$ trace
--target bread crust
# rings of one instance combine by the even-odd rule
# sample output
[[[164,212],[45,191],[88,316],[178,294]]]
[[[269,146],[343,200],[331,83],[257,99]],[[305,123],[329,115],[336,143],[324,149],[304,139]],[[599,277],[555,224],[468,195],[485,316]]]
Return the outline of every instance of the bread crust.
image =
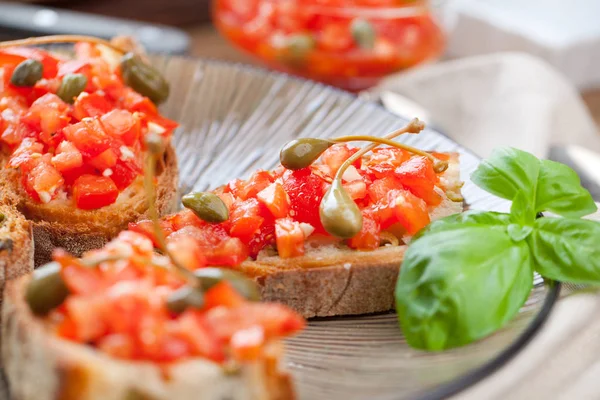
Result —
[[[365,314],[389,311],[395,308],[394,292],[400,268],[407,245],[400,246],[385,246],[373,251],[360,251],[330,246],[307,252],[304,256],[286,259],[282,259],[276,256],[260,257],[255,261],[246,261],[240,266],[240,270],[257,281],[260,287],[263,301],[283,303],[306,318]],[[458,154],[451,154],[449,168],[443,175],[446,186],[446,192],[452,199],[446,196],[440,205],[430,210],[430,216],[433,220],[464,211],[460,196],[461,184],[459,174]]]
[[[6,288],[2,330],[2,357],[13,400],[166,400],[215,400],[219,399],[246,400],[254,399],[283,400],[294,398],[290,377],[278,369],[281,358],[281,343],[277,342],[270,345],[267,356],[255,363],[244,365],[237,374],[226,374],[220,365],[201,359],[193,359],[162,367],[149,362],[136,362],[114,359],[85,345],[64,340],[53,335],[46,329],[43,321],[33,316],[24,299],[24,292],[30,277],[26,276],[8,283]]]
[[[85,251],[101,247],[123,230],[127,229],[128,223],[136,221],[146,216],[147,204],[141,177],[122,193],[116,203],[96,210],[83,210],[75,208],[71,202],[60,204],[53,203],[43,204],[33,201],[25,192],[20,182],[18,170],[4,169],[0,174],[0,185],[9,189],[12,195],[6,198],[31,222],[35,244],[34,262],[37,267],[49,261],[54,248],[63,248],[76,256],[81,256]],[[169,145],[164,155],[163,164],[157,179],[157,207],[160,214],[164,215],[173,211],[176,205],[178,180],[177,158],[173,147]]]
[[[1,204],[5,202],[0,199],[0,213],[4,217],[0,223],[0,296],[3,294],[5,282],[33,271],[34,246],[33,242],[32,227],[31,223],[25,219],[23,215],[17,211],[15,207],[5,204]],[[1,307],[3,297],[0,297],[0,305]]]

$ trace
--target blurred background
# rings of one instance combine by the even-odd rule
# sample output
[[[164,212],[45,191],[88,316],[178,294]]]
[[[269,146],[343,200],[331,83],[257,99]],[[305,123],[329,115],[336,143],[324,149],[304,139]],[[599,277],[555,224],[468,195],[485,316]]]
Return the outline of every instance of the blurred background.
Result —
[[[595,0],[442,0],[103,0],[0,1],[0,39],[9,39],[37,35],[62,33],[85,34],[108,37],[120,34],[135,35],[150,51],[190,55],[265,66],[310,78],[356,92],[374,86],[385,76],[437,61],[505,51],[521,51],[542,58],[567,77],[582,95],[596,122],[600,124],[600,34],[600,1]]]

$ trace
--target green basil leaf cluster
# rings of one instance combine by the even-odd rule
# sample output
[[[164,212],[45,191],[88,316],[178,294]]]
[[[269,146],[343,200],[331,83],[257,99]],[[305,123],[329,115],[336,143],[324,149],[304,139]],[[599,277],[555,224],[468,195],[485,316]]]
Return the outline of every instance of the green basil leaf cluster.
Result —
[[[472,211],[450,216],[432,223],[417,234],[405,255],[395,293],[399,322],[409,344],[418,349],[441,350],[465,345],[488,335],[502,327],[516,315],[528,297],[532,288],[534,270],[545,278],[574,283],[600,284],[600,223],[580,218],[597,210],[596,204],[588,191],[581,186],[579,178],[573,170],[562,164],[537,158],[529,153],[512,148],[499,148],[488,159],[483,161],[471,177],[472,181],[488,192],[512,201],[510,214],[491,212]],[[537,218],[538,213],[550,210],[562,218]]]

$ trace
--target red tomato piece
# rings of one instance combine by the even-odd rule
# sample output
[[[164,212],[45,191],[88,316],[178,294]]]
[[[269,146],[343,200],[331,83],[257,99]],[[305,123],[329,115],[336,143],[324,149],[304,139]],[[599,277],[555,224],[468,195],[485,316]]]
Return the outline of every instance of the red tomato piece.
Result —
[[[118,156],[115,151],[111,147],[103,152],[96,156],[88,160],[89,165],[90,165],[102,172],[106,170],[115,166],[118,160]]]
[[[73,262],[71,263],[63,264],[60,274],[63,280],[71,293],[76,294],[82,294],[87,295],[99,292],[104,286],[100,270],[96,268],[90,268],[82,265],[77,262]]]
[[[348,23],[330,23],[325,26],[319,35],[318,42],[319,47],[325,51],[338,52],[342,52],[351,48],[354,43]]]
[[[132,146],[139,141],[140,133],[140,119],[133,114],[126,110],[115,109],[103,115],[100,120],[106,132],[111,136],[118,138],[127,146]]]
[[[434,187],[438,180],[438,178],[434,170],[432,161],[426,157],[414,157],[404,163],[395,170],[395,176],[398,177],[403,186],[415,195],[423,199],[428,205],[436,206],[440,204],[442,200],[441,195],[434,191]]]
[[[206,259],[203,253],[203,249],[197,241],[191,237],[181,235],[176,237],[176,240],[170,240],[167,246],[169,251],[178,262],[191,271],[204,267],[206,264]]]
[[[259,230],[253,237],[248,244],[249,253],[250,257],[255,258],[261,250],[270,245],[275,244],[275,227],[274,223],[264,223]]]
[[[363,221],[362,230],[354,237],[348,240],[348,246],[358,250],[376,250],[380,245],[380,226],[371,212],[364,210],[362,211]]]
[[[254,326],[235,332],[232,336],[230,343],[233,357],[237,360],[242,361],[250,361],[259,359],[262,353],[265,342],[265,337],[264,330],[258,326]]]
[[[83,92],[75,99],[74,105],[73,116],[80,121],[84,118],[88,118],[99,117],[109,112],[113,109],[113,104],[106,99],[106,97],[97,93],[91,93]]]
[[[247,181],[239,180],[234,180],[228,184],[228,190],[235,196],[243,200],[245,200],[256,197],[257,194],[271,184],[274,180],[273,176],[268,171],[258,170]]]
[[[28,172],[24,172],[26,191],[31,194],[35,193],[34,199],[47,203],[57,196],[59,189],[64,185],[64,180],[59,171],[50,164],[48,154],[48,157],[38,161],[36,165]]]
[[[43,152],[44,148],[43,144],[39,143],[35,139],[31,138],[25,138],[13,153],[7,165],[8,167],[15,168],[19,167],[23,165],[32,161],[35,157],[40,157]]]
[[[374,177],[379,179],[388,176],[393,175],[395,168],[411,158],[411,154],[401,149],[387,147],[385,148],[378,148],[374,149],[370,157],[365,162],[366,171],[370,174],[374,175]]]
[[[407,190],[393,190],[388,195],[387,204],[393,211],[393,219],[392,223],[398,222],[406,229],[407,233],[413,235],[430,223],[430,217],[428,211],[427,205],[424,200],[417,197]]]
[[[179,125],[178,123],[170,119],[164,117],[159,114],[151,114],[143,116],[147,123],[151,122],[157,125],[165,131],[161,134],[164,136],[169,136]]]
[[[90,174],[96,174],[97,172],[94,167],[88,164],[84,163],[84,164],[80,166],[75,168],[62,171],[61,172],[65,181],[65,185],[71,187],[73,184],[80,176]]]
[[[326,233],[321,223],[319,213],[319,207],[324,194],[323,185],[324,181],[312,172],[310,168],[305,168],[299,170],[293,171],[284,178],[283,186],[289,197],[290,203],[290,215],[295,221],[308,223],[314,227],[316,233]]]
[[[235,290],[235,288],[229,283],[225,281],[214,286],[205,293],[205,300],[206,308],[208,309],[220,306],[224,306],[228,308],[232,308],[239,307],[245,304],[246,302],[245,298]]]
[[[248,243],[259,230],[265,219],[261,214],[261,204],[255,198],[250,198],[247,200],[238,202],[233,204],[229,220],[231,224],[229,232],[231,236],[239,238],[245,243]]]
[[[56,150],[56,155],[52,159],[52,163],[57,170],[61,172],[74,169],[83,166],[83,158],[80,151],[69,141],[62,141],[59,145]]]
[[[124,161],[120,159],[111,167],[113,172],[110,178],[114,181],[116,185],[119,190],[123,190],[131,185],[136,178],[142,173],[142,169],[140,165],[134,160],[128,160]]]
[[[77,179],[73,185],[73,196],[78,208],[88,210],[101,208],[114,203],[117,198],[119,193],[118,189],[112,180],[107,177],[91,175],[82,175]]]
[[[69,106],[54,94],[48,93],[37,99],[31,106],[27,113],[23,116],[22,121],[41,131],[40,139],[48,144],[52,144],[52,139],[57,132],[69,124],[70,118],[68,114]]]
[[[288,215],[289,205],[288,197],[282,185],[278,183],[272,183],[257,194],[257,199],[266,206],[275,218],[282,218]]]
[[[121,90],[120,96],[119,98],[121,107],[132,112],[136,111],[145,113],[149,115],[154,115],[158,113],[157,108],[151,100],[128,87],[123,87]]]
[[[368,195],[372,203],[376,203],[382,199],[386,199],[388,194],[390,191],[403,188],[402,184],[399,179],[394,176],[387,176],[383,178],[375,180],[368,188]]]
[[[102,153],[112,146],[110,138],[103,129],[98,120],[93,119],[91,120],[87,120],[68,126],[63,129],[63,133],[66,139],[74,144],[81,152],[84,158],[92,158]]]
[[[159,243],[155,235],[154,225],[152,221],[148,220],[145,220],[133,223],[129,223],[128,228],[131,231],[139,233],[152,240],[154,246],[158,248]],[[160,220],[160,226],[162,230],[165,237],[167,237],[174,232],[172,225],[168,221]]]
[[[321,156],[323,163],[329,166],[331,175],[334,176],[343,163],[355,153],[358,151],[358,148],[350,147],[345,144],[336,144],[327,149]],[[352,164],[359,170],[361,166],[361,160],[359,159]]]
[[[275,234],[278,253],[281,258],[290,258],[300,256],[304,254],[304,244],[305,238],[299,222],[295,221],[290,218],[282,218],[276,220],[275,227]]]
[[[343,183],[343,186],[353,200],[357,200],[365,198],[367,194],[367,187],[366,183],[362,180],[357,180],[347,183]]]

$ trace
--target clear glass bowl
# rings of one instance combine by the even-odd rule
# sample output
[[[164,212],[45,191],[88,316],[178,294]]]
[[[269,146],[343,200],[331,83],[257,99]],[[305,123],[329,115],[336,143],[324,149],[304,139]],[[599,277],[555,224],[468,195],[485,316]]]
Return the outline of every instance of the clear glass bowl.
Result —
[[[214,0],[213,5],[214,22],[222,34],[238,47],[260,59],[272,68],[336,86],[347,90],[356,91],[373,86],[385,76],[437,58],[443,51],[445,42],[443,33],[432,14],[427,0]]]

